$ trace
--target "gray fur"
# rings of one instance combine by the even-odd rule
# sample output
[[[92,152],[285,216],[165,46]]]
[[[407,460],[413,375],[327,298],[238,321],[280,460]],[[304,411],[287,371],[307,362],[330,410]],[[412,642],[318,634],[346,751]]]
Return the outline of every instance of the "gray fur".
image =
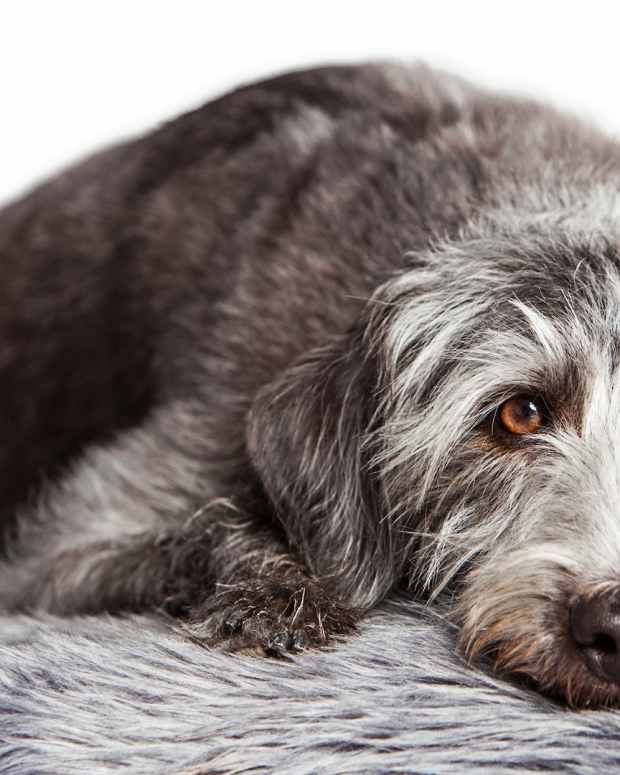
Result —
[[[356,623],[396,587],[440,607],[457,628],[460,653],[525,679],[576,706],[615,704],[620,699],[620,609],[604,613],[617,629],[577,640],[571,617],[579,605],[620,594],[620,262],[619,237],[620,145],[601,131],[535,102],[496,95],[422,66],[365,65],[294,73],[237,90],[147,135],[69,170],[0,213],[0,244],[5,282],[0,295],[0,493],[6,554],[0,564],[0,605],[6,612],[45,611],[62,615],[165,609],[185,620],[185,632],[200,642],[281,655],[355,632]],[[546,418],[536,432],[511,436],[498,419],[505,401],[521,396],[537,400]]]
[[[570,712],[538,695],[468,667],[455,653],[455,630],[426,609],[402,601],[370,616],[358,635],[330,650],[308,654],[288,662],[257,659],[202,649],[150,619],[12,620],[11,642],[0,649],[0,771],[5,775],[100,775],[129,771],[133,775],[266,772],[282,775],[389,773],[521,772],[614,773],[620,765],[620,715],[610,711]],[[22,641],[17,630],[18,622],[24,629]]]

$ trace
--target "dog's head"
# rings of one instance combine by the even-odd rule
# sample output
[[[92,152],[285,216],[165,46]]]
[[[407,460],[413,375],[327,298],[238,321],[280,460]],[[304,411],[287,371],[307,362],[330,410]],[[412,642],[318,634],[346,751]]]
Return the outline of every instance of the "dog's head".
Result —
[[[499,670],[527,675],[543,690],[561,694],[573,705],[617,703],[620,699],[620,259],[613,241],[581,231],[546,230],[543,225],[525,231],[441,246],[379,289],[354,331],[301,362],[260,396],[250,424],[250,447],[268,492],[278,505],[289,534],[315,572],[337,577],[341,591],[358,604],[369,605],[401,577],[429,600],[441,600],[459,625],[462,648],[470,656],[489,655]]]

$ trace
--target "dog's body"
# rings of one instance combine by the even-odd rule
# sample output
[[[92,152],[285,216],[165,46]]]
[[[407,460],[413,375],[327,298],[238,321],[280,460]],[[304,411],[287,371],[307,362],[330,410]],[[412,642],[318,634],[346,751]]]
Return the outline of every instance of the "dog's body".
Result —
[[[598,621],[615,621],[614,593],[620,576],[619,456],[617,362],[620,313],[620,261],[617,244],[620,145],[589,127],[532,102],[501,98],[424,68],[374,65],[298,73],[239,90],[140,139],[92,158],[8,208],[0,216],[3,281],[0,299],[0,388],[3,405],[0,465],[7,560],[0,566],[0,608],[43,608],[67,614],[161,606],[188,614],[196,638],[279,652],[350,631],[359,615],[402,581],[443,604],[462,626],[462,645],[471,655],[491,649],[501,668],[525,673],[541,686],[578,703],[615,701],[620,667],[600,635],[616,640]]]

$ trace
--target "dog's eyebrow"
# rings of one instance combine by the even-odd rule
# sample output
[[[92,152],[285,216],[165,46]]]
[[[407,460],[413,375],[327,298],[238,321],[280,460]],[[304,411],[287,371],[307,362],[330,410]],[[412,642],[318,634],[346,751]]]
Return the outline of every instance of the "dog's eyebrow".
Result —
[[[549,355],[556,355],[558,351],[559,333],[557,327],[545,316],[532,306],[528,305],[517,299],[510,302],[510,304],[520,311],[529,323],[532,331],[541,345]]]

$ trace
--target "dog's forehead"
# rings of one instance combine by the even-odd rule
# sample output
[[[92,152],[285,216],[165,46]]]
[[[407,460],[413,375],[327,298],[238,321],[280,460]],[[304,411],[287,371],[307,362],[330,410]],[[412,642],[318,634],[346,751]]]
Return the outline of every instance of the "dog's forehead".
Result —
[[[573,396],[581,402],[596,375],[616,373],[620,362],[620,257],[617,244],[606,233],[534,228],[503,234],[501,239],[484,237],[446,244],[425,255],[417,256],[407,271],[381,289],[371,322],[372,332],[386,333],[381,339],[392,384],[401,395],[423,397],[436,393],[438,385],[450,382],[452,395],[461,383],[479,395],[478,405],[516,389],[529,387],[556,396]]]
[[[502,322],[516,330],[529,326],[541,334],[545,328],[555,327],[557,337],[564,332],[568,338],[581,328],[583,336],[617,336],[620,329],[620,242],[605,233],[560,232],[551,230],[533,236],[528,234],[520,238],[518,234],[498,242],[486,241],[469,244],[460,256],[460,266],[456,267],[454,287],[467,287],[467,292],[460,295],[465,304],[483,301],[487,320]],[[451,294],[450,277],[446,277],[447,294]]]

